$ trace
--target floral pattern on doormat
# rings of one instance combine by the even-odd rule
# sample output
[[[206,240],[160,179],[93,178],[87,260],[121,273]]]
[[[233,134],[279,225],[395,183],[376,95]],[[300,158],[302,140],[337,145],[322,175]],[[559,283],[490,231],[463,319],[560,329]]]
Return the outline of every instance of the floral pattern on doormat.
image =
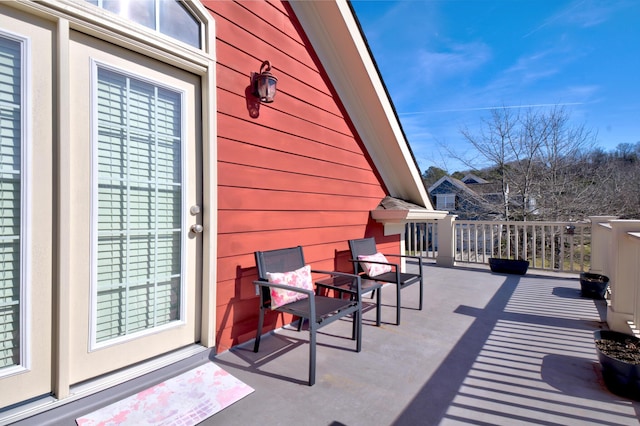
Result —
[[[254,389],[245,384],[215,364],[209,363],[191,370],[129,397],[76,419],[77,426],[151,425],[160,426],[190,426],[198,423],[253,392]]]

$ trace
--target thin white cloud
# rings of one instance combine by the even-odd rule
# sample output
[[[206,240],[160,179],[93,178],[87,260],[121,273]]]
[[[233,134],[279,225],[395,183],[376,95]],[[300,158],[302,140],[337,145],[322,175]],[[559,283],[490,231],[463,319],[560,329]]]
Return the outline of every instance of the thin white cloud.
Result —
[[[418,111],[399,113],[400,116],[421,115],[421,114],[438,113],[461,112],[477,111],[501,109],[545,108],[549,108],[561,106],[573,106],[586,104],[583,102],[566,102],[564,103],[551,103],[539,104],[517,105],[499,105],[464,108],[447,109],[426,111]]]
[[[599,25],[609,20],[612,15],[630,2],[626,1],[597,0],[577,0],[567,6],[554,15],[549,17],[541,24],[523,36],[526,38],[547,27],[554,26],[576,26],[580,28],[587,28]]]
[[[567,49],[560,47],[554,47],[556,48],[539,51],[518,57],[514,65],[504,71],[505,74],[512,73],[519,73],[528,71],[532,69],[538,69],[542,68],[547,69],[550,62],[554,62],[556,57],[560,54],[566,53]]]
[[[474,42],[470,43],[460,43],[451,45],[448,49],[436,52],[423,50],[419,51],[417,55],[418,61],[418,66],[415,73],[428,82],[432,82],[446,78],[454,77],[474,71],[489,61],[492,55],[491,50],[488,45],[480,42]]]
[[[591,99],[595,96],[601,91],[601,87],[598,85],[581,85],[579,86],[569,86],[565,88],[565,94],[574,98],[575,99]]]
[[[567,92],[564,96],[549,96],[540,90],[540,84],[552,81],[556,76],[561,75],[567,67],[578,59],[581,53],[563,44],[559,43],[552,48],[522,55],[516,59],[515,63],[501,72],[496,73],[494,78],[482,87],[477,87],[471,99],[481,99],[485,102],[494,103],[501,103],[506,99],[511,99],[511,103],[515,102],[542,104],[546,104],[543,99],[552,99],[562,102],[584,102],[585,98],[574,96]],[[525,98],[517,98],[525,95]],[[543,90],[548,92],[548,88]]]
[[[542,80],[547,80],[563,72],[566,66],[574,62],[584,54],[579,49],[575,49],[572,45],[558,41],[553,47],[521,55],[511,67],[505,69],[502,73],[498,74],[493,84],[497,88],[505,87],[509,89],[516,87],[530,86]]]
[[[560,23],[565,23],[574,25],[582,28],[586,28],[596,26],[608,21],[617,13],[628,7],[634,7],[635,0],[580,0],[573,3],[566,8],[560,16]]]

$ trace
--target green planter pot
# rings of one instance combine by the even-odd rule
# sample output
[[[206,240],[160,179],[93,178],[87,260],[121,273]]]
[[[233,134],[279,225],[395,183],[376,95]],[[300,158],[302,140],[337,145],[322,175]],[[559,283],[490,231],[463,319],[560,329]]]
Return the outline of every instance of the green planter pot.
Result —
[[[581,296],[594,299],[604,299],[609,283],[609,278],[606,276],[598,274],[584,272],[580,274]]]
[[[640,365],[621,360],[613,357],[602,351],[596,346],[596,350],[602,369],[603,378],[608,389],[615,394],[640,401]],[[634,336],[609,330],[599,330],[594,332],[594,343],[602,339],[620,342],[630,342],[640,348],[640,340]]]

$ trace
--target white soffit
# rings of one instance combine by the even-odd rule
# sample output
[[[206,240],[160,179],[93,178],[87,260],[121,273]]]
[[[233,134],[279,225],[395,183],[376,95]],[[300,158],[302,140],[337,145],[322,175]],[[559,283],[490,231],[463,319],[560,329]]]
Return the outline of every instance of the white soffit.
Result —
[[[371,210],[371,217],[375,220],[382,223],[389,222],[401,222],[405,223],[416,222],[427,220],[441,219],[448,215],[448,211],[440,211],[424,209],[413,209],[409,210]]]
[[[369,153],[391,196],[411,201],[429,209],[433,209],[420,175],[384,87],[348,3],[344,0],[332,1],[291,1],[290,4],[312,45]]]

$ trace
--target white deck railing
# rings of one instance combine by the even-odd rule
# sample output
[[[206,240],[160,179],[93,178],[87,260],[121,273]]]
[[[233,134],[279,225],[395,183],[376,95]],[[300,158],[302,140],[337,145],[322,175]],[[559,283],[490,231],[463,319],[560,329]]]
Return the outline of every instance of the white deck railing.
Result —
[[[438,223],[437,219],[432,221],[415,223],[407,223],[405,230],[405,248],[409,254],[428,258],[435,259],[437,255],[438,227]]]
[[[435,259],[439,265],[452,267],[460,264],[487,263],[490,257],[522,258],[530,261],[530,268],[556,271],[597,273],[609,277],[610,293],[607,303],[607,322],[610,329],[640,336],[640,220],[619,220],[611,216],[592,216],[589,223],[561,222],[526,222],[470,221],[456,220],[454,215],[435,221],[408,224],[405,230],[404,242],[407,253]]]
[[[530,268],[549,270],[577,272],[589,270],[591,250],[591,224],[571,222],[523,222],[454,220],[451,222],[453,235],[438,235],[446,230],[447,226],[438,227],[438,221],[408,224],[406,229],[405,244],[407,252],[429,258],[438,258],[439,242],[452,238],[453,260],[457,263],[488,263],[489,257],[497,257],[530,260]]]

